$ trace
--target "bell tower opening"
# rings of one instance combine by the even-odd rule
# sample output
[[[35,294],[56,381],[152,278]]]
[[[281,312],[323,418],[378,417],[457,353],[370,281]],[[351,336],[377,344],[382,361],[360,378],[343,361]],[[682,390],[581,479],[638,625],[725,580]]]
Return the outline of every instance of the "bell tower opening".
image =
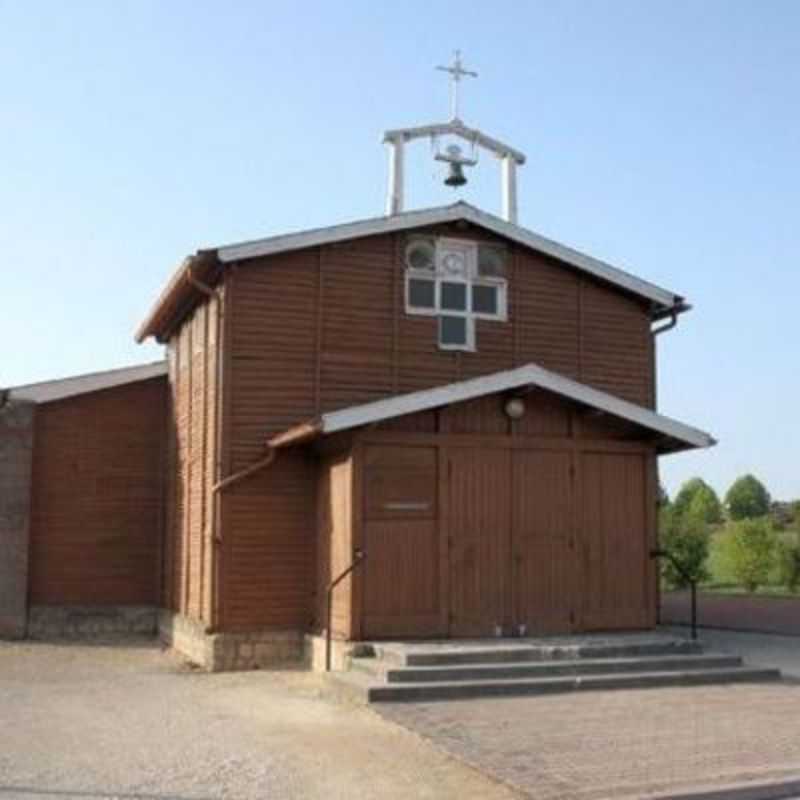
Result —
[[[500,162],[501,188],[501,217],[514,225],[517,221],[517,198],[516,175],[517,167],[525,164],[525,155],[509,145],[484,133],[479,129],[466,126],[459,117],[459,86],[464,77],[478,78],[478,73],[464,68],[460,51],[456,50],[451,66],[437,66],[436,69],[448,73],[450,77],[450,121],[443,123],[436,123],[416,127],[387,130],[383,138],[389,149],[389,176],[386,205],[386,215],[390,216],[404,211],[404,191],[405,187],[404,164],[406,144],[420,138],[427,138],[431,140],[435,160],[447,164],[448,170],[443,184],[453,188],[460,188],[468,182],[464,168],[477,166],[480,148],[486,150],[496,156]],[[444,137],[449,143],[440,148],[438,142]],[[461,140],[469,149],[468,155],[457,141]]]

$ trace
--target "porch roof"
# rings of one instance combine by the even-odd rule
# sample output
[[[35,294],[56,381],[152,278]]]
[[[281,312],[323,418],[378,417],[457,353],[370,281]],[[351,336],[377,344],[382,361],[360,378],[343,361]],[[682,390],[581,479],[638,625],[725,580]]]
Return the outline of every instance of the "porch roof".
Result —
[[[312,420],[292,427],[270,438],[267,443],[270,447],[277,448],[308,441],[318,437],[414,413],[465,401],[496,393],[534,387],[548,391],[580,404],[635,424],[658,435],[657,447],[659,452],[666,453],[690,449],[711,447],[717,442],[710,434],[644,407],[545,369],[533,363],[524,366],[442,386],[400,395],[323,414]]]

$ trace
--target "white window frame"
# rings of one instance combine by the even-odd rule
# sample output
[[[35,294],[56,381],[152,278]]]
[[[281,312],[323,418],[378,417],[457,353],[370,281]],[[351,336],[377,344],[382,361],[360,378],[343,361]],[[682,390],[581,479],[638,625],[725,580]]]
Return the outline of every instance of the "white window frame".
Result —
[[[478,274],[478,242],[440,237],[436,239],[436,262],[434,270],[426,270],[414,269],[405,264],[405,310],[408,315],[435,317],[450,316],[466,318],[467,340],[465,344],[443,344],[441,340],[441,321],[437,327],[437,346],[443,350],[457,350],[473,352],[476,350],[475,339],[476,319],[503,322],[507,321],[507,278],[483,277]],[[461,283],[466,285],[466,306],[463,311],[446,309],[441,307],[441,288],[443,283]],[[434,283],[434,308],[412,306],[410,300],[410,282],[415,279],[426,280]],[[478,312],[472,311],[473,299],[473,289],[475,285],[497,288],[497,313]],[[440,268],[440,253],[449,250],[460,250],[466,252],[466,275],[456,275],[448,273]]]

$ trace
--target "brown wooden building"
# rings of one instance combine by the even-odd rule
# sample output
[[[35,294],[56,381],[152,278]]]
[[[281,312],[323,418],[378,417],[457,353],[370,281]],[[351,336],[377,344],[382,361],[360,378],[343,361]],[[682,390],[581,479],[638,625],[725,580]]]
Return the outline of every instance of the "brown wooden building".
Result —
[[[100,390],[127,407],[120,418],[110,407],[107,415],[137,442],[154,484],[105,473],[106,455],[97,458],[93,499],[67,490],[64,498],[42,484],[66,468],[66,440],[47,428],[34,444],[29,606],[92,605],[92,594],[70,588],[71,560],[83,560],[101,579],[94,597],[100,605],[158,605],[162,636],[212,668],[247,667],[300,657],[326,628],[326,587],[361,553],[365,558],[333,593],[333,634],[340,641],[387,638],[484,636],[650,628],[655,622],[658,582],[649,552],[656,544],[657,455],[714,443],[710,436],[655,412],[656,334],[689,308],[682,297],[462,203],[202,251],[182,263],[137,334],[139,341],[152,336],[167,346],[168,375]],[[121,532],[114,545],[77,531],[72,521],[78,513]],[[120,562],[140,576],[137,590],[125,595],[114,571]],[[93,441],[77,410],[63,412],[75,426],[71,436]],[[115,562],[113,547],[132,554]]]

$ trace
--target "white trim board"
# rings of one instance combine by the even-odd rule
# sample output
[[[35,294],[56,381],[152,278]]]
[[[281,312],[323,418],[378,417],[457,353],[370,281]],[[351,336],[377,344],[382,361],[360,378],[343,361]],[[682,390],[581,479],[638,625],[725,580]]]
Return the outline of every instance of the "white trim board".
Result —
[[[479,226],[566,263],[580,270],[649,300],[666,311],[682,305],[683,297],[639,278],[607,263],[584,254],[478,209],[464,202],[459,202],[452,205],[414,211],[295,233],[276,236],[217,248],[217,256],[221,262],[227,263],[367,236],[406,230],[419,227],[463,220]]]
[[[36,403],[46,403],[92,392],[163,376],[167,374],[167,361],[161,361],[121,368],[14,387],[9,389],[10,400],[23,400]]]
[[[405,415],[469,400],[491,394],[528,386],[534,386],[631,422],[675,440],[687,448],[706,448],[717,444],[712,435],[638,405],[547,370],[535,364],[529,364],[518,368],[426,390],[411,393],[323,414],[315,427],[318,433],[330,434]]]

